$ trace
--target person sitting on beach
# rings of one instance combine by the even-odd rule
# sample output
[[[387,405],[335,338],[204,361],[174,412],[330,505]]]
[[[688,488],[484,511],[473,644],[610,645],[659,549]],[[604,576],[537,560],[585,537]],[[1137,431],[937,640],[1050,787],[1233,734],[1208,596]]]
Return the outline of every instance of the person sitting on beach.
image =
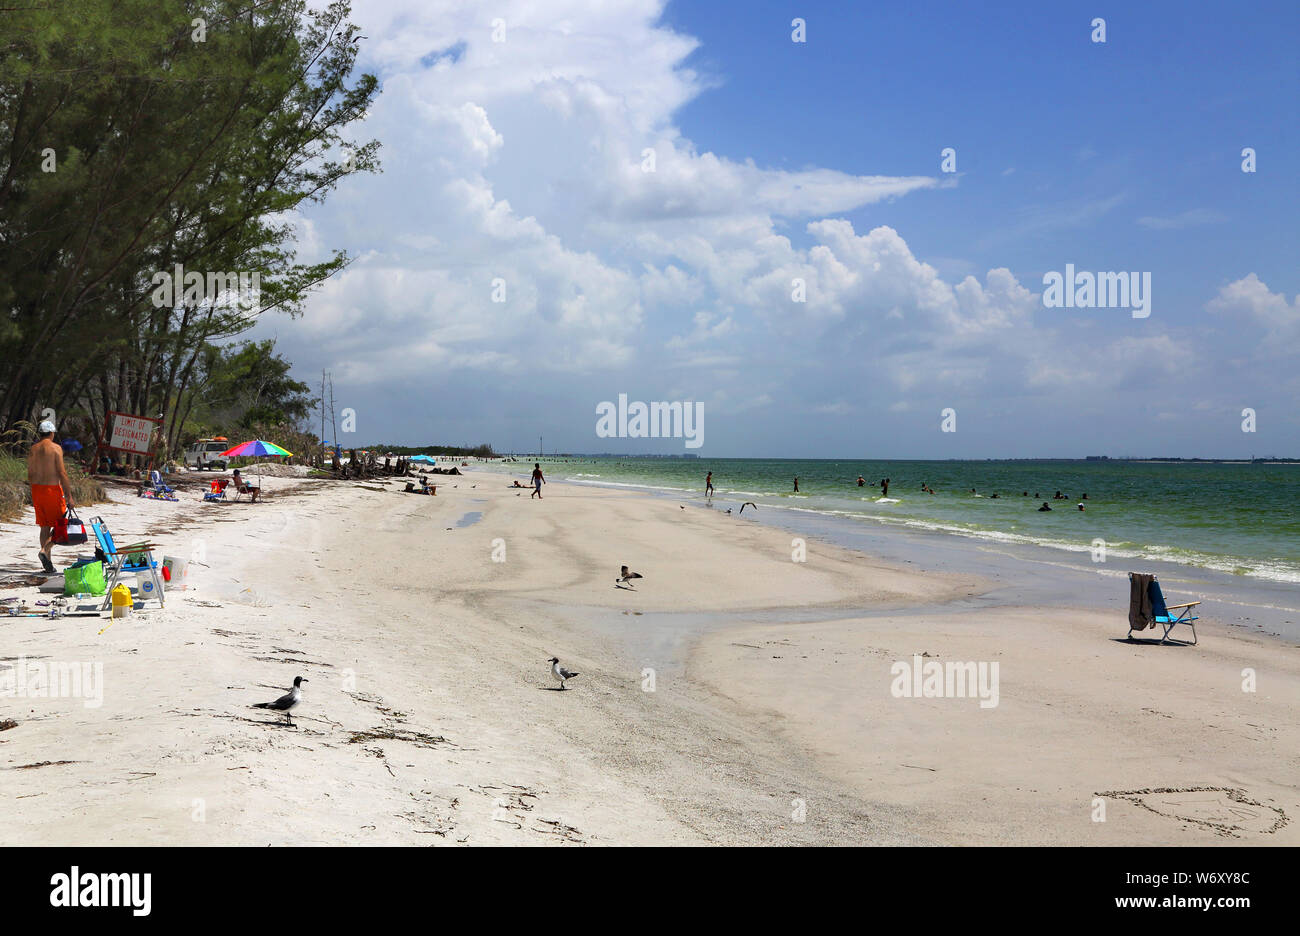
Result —
[[[1048,503],[1044,501],[1039,509],[1038,507],[1038,512],[1051,511],[1052,509],[1048,504]]]
[[[260,487],[247,485],[241,476],[239,469],[235,469],[232,476],[232,482],[239,493],[245,494],[249,494],[252,502],[256,502],[260,491]]]

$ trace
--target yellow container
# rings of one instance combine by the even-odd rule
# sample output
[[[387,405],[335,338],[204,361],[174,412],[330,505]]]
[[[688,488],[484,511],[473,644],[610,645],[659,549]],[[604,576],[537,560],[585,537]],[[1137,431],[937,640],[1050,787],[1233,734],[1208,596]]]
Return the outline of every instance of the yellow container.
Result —
[[[120,618],[129,616],[133,606],[133,600],[129,587],[123,584],[119,584],[111,590],[112,618]]]

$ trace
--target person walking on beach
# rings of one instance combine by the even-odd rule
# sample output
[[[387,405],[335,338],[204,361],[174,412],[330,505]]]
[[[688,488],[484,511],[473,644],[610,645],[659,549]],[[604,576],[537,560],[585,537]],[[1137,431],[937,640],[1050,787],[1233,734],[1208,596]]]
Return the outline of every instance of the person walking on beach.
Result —
[[[535,463],[534,469],[532,473],[532,479],[534,487],[534,491],[530,496],[530,500],[533,497],[542,498],[541,488],[542,484],[546,483],[539,463]]]
[[[61,447],[54,442],[55,425],[47,419],[39,425],[40,438],[32,447],[27,460],[28,477],[35,514],[35,522],[40,528],[40,549],[38,557],[45,572],[54,573],[55,569],[50,555],[54,539],[54,529],[64,518],[66,509],[74,505]]]
[[[710,470],[706,477],[706,496],[712,496],[714,490],[714,486],[712,480],[712,473]]]

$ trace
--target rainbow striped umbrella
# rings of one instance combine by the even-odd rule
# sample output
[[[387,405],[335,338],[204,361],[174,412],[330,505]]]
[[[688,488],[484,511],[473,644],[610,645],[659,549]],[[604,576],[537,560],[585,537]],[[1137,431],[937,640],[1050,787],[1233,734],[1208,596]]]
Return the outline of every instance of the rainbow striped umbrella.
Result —
[[[224,456],[241,457],[264,456],[291,456],[292,453],[273,443],[260,440],[251,440],[238,444],[220,454]]]
[[[262,456],[291,456],[292,453],[273,443],[261,440],[251,440],[240,443],[220,454],[224,456],[243,457]],[[260,473],[257,484],[260,488]]]

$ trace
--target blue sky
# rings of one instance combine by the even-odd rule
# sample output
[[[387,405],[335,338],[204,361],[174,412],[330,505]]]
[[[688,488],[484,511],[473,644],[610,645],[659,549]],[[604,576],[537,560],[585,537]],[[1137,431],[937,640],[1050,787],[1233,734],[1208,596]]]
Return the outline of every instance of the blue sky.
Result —
[[[704,401],[704,456],[1015,457],[1151,453],[1211,456],[1300,454],[1300,286],[1296,229],[1300,5],[1006,4],[923,3],[892,11],[873,4],[685,3],[518,0],[486,13],[480,4],[367,1],[352,13],[366,35],[360,65],[379,74],[385,90],[356,136],[381,140],[384,174],[349,180],[326,204],[299,217],[303,260],[344,246],[358,261],[309,300],[302,320],[264,319],[255,334],[274,335],[304,380],[332,370],[339,406],[357,410],[357,442],[491,442],[500,450],[531,450],[542,433],[549,451],[683,452],[682,440],[597,438],[595,407],[607,399]],[[1045,309],[1042,275],[1069,265],[1079,270],[1150,272],[1153,304],[1148,319],[1117,308]],[[1256,149],[1258,172],[1242,173],[1242,148]],[[957,432],[940,432],[942,409],[955,409]],[[956,150],[956,174],[940,171],[943,148]],[[1093,18],[1106,18],[1106,43],[1091,42]],[[790,42],[793,18],[805,19],[807,42]],[[1256,410],[1256,432],[1240,431],[1245,407]]]

